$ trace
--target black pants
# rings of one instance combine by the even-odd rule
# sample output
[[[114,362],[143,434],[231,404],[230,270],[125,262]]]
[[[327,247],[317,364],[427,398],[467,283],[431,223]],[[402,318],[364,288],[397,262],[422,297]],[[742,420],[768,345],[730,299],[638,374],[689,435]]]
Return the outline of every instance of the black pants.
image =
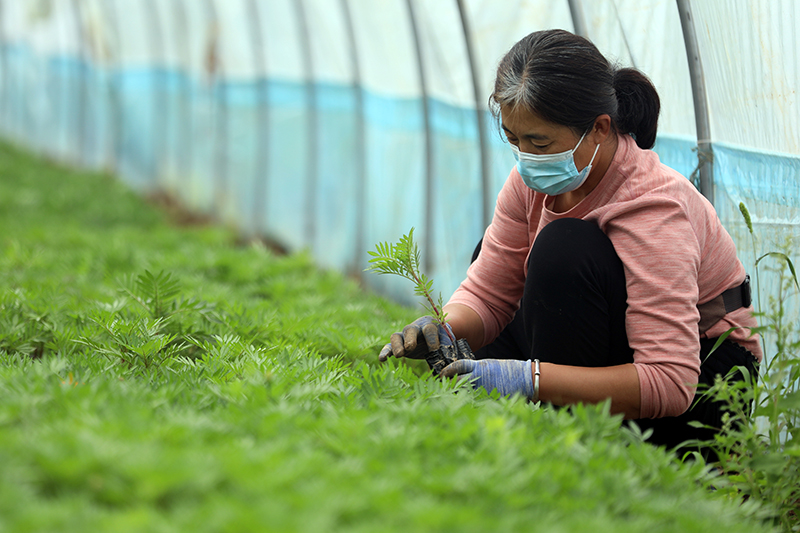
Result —
[[[514,359],[538,359],[543,362],[586,367],[605,367],[633,362],[633,352],[628,343],[625,325],[625,317],[627,294],[623,266],[610,240],[595,224],[584,220],[567,218],[552,222],[539,233],[531,251],[524,291],[519,310],[512,321],[493,342],[475,353],[477,358]],[[673,448],[689,439],[709,440],[715,430],[698,429],[687,424],[694,419],[715,428],[720,428],[725,405],[701,399],[682,415],[675,417],[635,420],[641,428],[654,430],[649,442]],[[744,366],[755,376],[756,359],[748,350],[727,339],[708,357],[716,339],[701,339],[701,371],[698,382],[702,385],[713,385],[716,374],[724,376],[736,366]],[[480,242],[473,256],[473,262],[480,252]],[[700,450],[711,460],[709,450]],[[731,379],[744,379],[740,373]]]

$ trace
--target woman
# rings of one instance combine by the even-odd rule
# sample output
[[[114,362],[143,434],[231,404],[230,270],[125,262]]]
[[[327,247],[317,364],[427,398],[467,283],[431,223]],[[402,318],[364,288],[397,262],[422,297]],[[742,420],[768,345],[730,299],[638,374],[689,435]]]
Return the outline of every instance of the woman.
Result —
[[[500,63],[490,104],[518,162],[497,198],[495,214],[467,276],[445,307],[455,338],[466,338],[479,360],[454,362],[441,374],[474,378],[476,385],[558,405],[611,401],[611,410],[654,430],[653,442],[672,446],[704,435],[686,424],[690,418],[720,428],[723,407],[706,402],[691,409],[698,382],[709,383],[738,365],[753,370],[761,356],[749,299],[749,285],[734,245],[709,202],[682,175],[663,165],[653,151],[660,103],[655,88],[645,76],[632,68],[614,69],[590,41],[561,30],[535,32],[515,44]],[[447,336],[424,317],[393,336],[379,357],[421,357]],[[708,357],[716,339],[731,328],[737,329]]]

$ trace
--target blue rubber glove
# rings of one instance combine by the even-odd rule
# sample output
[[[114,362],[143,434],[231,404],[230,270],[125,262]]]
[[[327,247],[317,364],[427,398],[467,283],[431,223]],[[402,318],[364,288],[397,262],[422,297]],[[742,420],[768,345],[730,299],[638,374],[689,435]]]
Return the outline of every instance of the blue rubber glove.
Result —
[[[463,359],[450,364],[443,369],[440,375],[447,378],[455,377],[472,380],[475,388],[482,387],[490,392],[496,388],[502,396],[510,396],[516,393],[520,393],[528,399],[533,399],[534,392],[531,360],[524,361],[518,360],[503,360],[493,359],[475,360]]]
[[[402,333],[394,333],[390,338],[390,342],[385,345],[379,355],[379,361],[385,361],[389,356],[406,357],[414,359],[425,359],[428,353],[438,349],[442,345],[452,345],[453,343],[445,328],[434,322],[430,316],[424,316],[404,327]],[[451,334],[452,330],[449,325],[445,325]]]

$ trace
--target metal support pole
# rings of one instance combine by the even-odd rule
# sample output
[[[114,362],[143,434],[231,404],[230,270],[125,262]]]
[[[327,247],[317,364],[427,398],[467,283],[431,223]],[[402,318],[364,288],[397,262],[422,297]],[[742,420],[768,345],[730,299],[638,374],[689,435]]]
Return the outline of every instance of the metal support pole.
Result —
[[[3,23],[5,19],[5,3],[1,0],[0,1],[0,68],[2,68],[2,88],[1,90],[2,100],[0,100],[0,132],[7,131],[7,125],[9,121],[9,116],[8,112],[9,104],[9,79],[8,44],[5,33]]]
[[[482,99],[477,64],[467,11],[463,0],[457,0],[457,4],[462,26],[471,74],[475,103],[481,166],[482,190],[482,220],[485,228],[490,224],[493,210],[494,199],[491,194],[491,177],[489,149],[489,142],[487,138],[487,127],[484,109],[485,105]]]
[[[214,113],[215,134],[214,165],[214,199],[212,203],[212,208],[217,210],[217,215],[221,215],[224,210],[225,202],[229,192],[228,187],[227,164],[226,160],[228,144],[227,139],[227,99],[226,90],[223,83],[219,83],[221,78],[224,82],[224,62],[220,59],[221,52],[219,24],[219,20],[214,0],[207,0],[206,5],[214,32],[211,52],[214,56],[212,62],[211,82],[213,87],[214,108],[218,111]]]
[[[80,4],[80,0],[73,0],[72,3],[76,35],[78,39],[78,56],[80,67],[78,75],[79,83],[76,108],[77,124],[77,133],[78,163],[86,164],[85,156],[87,143],[86,96],[87,75],[89,70],[89,61],[86,54],[86,37],[83,24],[83,16]]]
[[[268,196],[270,148],[270,100],[269,85],[267,76],[268,70],[267,55],[265,51],[265,41],[261,25],[261,19],[258,0],[250,0],[249,5],[250,30],[256,68],[260,73],[258,79],[259,105],[258,103],[254,174],[253,201],[253,214],[252,227],[255,234],[264,231],[267,221],[266,205]]]
[[[698,47],[693,17],[689,0],[676,0],[683,32],[688,62],[693,96],[697,136],[698,167],[696,171],[699,175],[699,191],[714,205],[713,158],[707,96],[702,65]]]
[[[344,16],[347,32],[348,45],[351,61],[356,114],[355,148],[356,170],[356,193],[354,201],[356,205],[355,237],[356,241],[352,268],[354,273],[360,274],[364,270],[360,266],[366,253],[365,217],[366,205],[366,144],[365,107],[362,83],[362,77],[354,24],[348,0],[340,0]]]
[[[164,57],[157,57],[164,52],[164,35],[157,5],[155,0],[150,0],[145,8],[149,16],[149,31],[151,50],[153,61],[157,58],[163,60],[153,70],[153,115],[153,161],[152,176],[154,184],[158,183],[162,157],[165,148],[167,116],[166,92],[164,81]]]
[[[316,240],[317,219],[316,212],[316,199],[318,179],[318,127],[319,121],[318,116],[316,91],[314,81],[314,73],[313,56],[310,42],[311,38],[306,11],[303,0],[295,0],[294,4],[296,9],[305,78],[307,104],[308,152],[308,163],[306,185],[305,212],[305,239],[307,244],[313,251]]]
[[[105,13],[111,29],[109,33],[116,36],[116,41],[114,49],[116,64],[113,69],[109,63],[110,79],[108,94],[110,111],[110,129],[112,138],[110,143],[111,153],[107,155],[107,164],[110,171],[117,172],[121,150],[121,144],[124,131],[123,127],[124,115],[123,108],[118,89],[115,85],[113,72],[114,68],[118,68],[121,58],[122,40],[116,0],[108,0],[99,3],[105,8]]]
[[[414,0],[406,0],[412,31],[417,63],[422,105],[423,129],[425,138],[424,159],[425,201],[425,229],[423,247],[425,251],[425,269],[430,272],[435,264],[435,250],[434,241],[435,231],[434,208],[434,183],[433,136],[431,124],[428,86],[419,27],[414,6]]]
[[[588,31],[585,19],[581,0],[570,0],[568,1],[575,34],[583,37],[588,38]]]
[[[195,96],[191,90],[192,82],[191,62],[192,58],[189,32],[190,28],[184,0],[173,1],[173,6],[178,5],[177,17],[175,17],[177,34],[181,40],[181,52],[183,57],[184,67],[182,82],[183,95],[179,98],[180,104],[180,112],[178,140],[175,144],[179,154],[177,159],[180,163],[180,173],[184,175],[184,183],[189,183],[193,170],[193,143],[190,138],[192,130],[192,109],[190,103]],[[188,190],[182,190],[179,194],[185,198]]]
[[[59,81],[55,95],[53,108],[56,114],[55,120],[58,130],[57,140],[52,146],[54,158],[63,160],[65,152],[67,152],[70,141],[70,134],[65,126],[68,121],[67,115],[70,103],[65,101],[69,98],[67,79],[68,73],[68,67],[66,59],[67,54],[65,44],[63,16],[56,16],[54,11],[49,15],[54,18],[54,22],[57,26],[58,38],[60,48],[57,53],[58,77]]]

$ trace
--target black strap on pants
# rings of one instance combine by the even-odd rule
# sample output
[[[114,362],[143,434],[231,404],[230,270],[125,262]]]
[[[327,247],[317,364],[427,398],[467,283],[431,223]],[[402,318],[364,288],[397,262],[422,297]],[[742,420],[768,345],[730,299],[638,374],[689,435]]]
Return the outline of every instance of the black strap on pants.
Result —
[[[529,256],[527,276],[519,310],[514,318],[495,341],[475,353],[476,358],[521,359],[537,358],[544,362],[587,367],[611,366],[633,362],[633,351],[628,344],[625,322],[627,293],[623,266],[610,240],[593,222],[567,218],[551,222],[539,233]],[[680,417],[636,421],[644,429],[654,429],[650,442],[673,447],[686,440],[706,438],[709,433],[687,425],[693,419],[719,429],[724,410],[722,405],[701,400]],[[726,339],[711,356],[707,357],[716,339],[701,339],[701,384],[712,384],[716,375],[725,375],[736,366],[746,366],[755,376],[755,359],[746,349]],[[480,243],[472,259],[478,256]]]

